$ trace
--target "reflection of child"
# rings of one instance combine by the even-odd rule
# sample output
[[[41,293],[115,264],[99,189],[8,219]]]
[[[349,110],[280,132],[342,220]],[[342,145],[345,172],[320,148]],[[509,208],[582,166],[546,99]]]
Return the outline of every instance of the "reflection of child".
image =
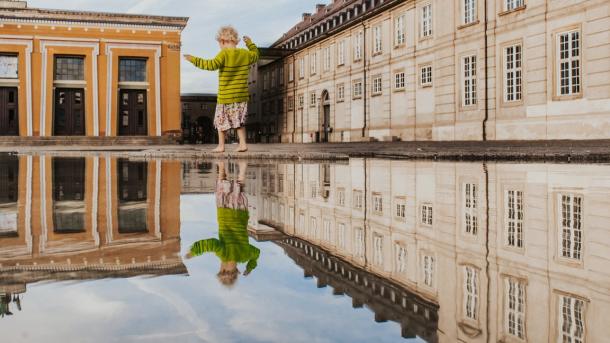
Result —
[[[239,181],[227,181],[223,162],[219,166],[219,177],[216,188],[217,216],[219,227],[219,238],[199,241],[193,244],[187,258],[213,252],[221,261],[220,271],[217,275],[222,284],[230,287],[236,283],[239,272],[237,263],[246,263],[246,269],[242,275],[246,276],[256,268],[260,253],[259,249],[249,244],[247,228],[249,218],[247,197],[244,192],[243,180],[241,176]],[[240,165],[240,174],[245,175],[245,165]]]

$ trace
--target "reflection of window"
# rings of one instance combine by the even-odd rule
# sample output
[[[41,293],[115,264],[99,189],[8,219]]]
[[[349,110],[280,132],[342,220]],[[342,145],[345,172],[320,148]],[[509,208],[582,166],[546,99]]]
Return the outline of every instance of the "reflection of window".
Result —
[[[561,337],[560,341],[564,342],[585,343],[585,321],[584,317],[585,311],[585,301],[566,295],[561,295],[559,303],[559,330],[561,330]]]
[[[523,191],[507,190],[505,197],[506,200],[505,219],[507,233],[506,240],[506,244],[511,247],[523,248],[523,221],[524,217],[523,208]]]
[[[84,80],[84,57],[66,56],[57,56],[55,59],[55,80],[59,80],[80,81]]]
[[[340,223],[338,226],[337,239],[337,245],[341,248],[345,248],[345,243],[346,227],[344,223]]]
[[[310,229],[309,227],[310,238],[316,238],[317,236],[318,231],[317,224],[317,218],[312,216],[311,218],[310,216]]]
[[[329,220],[325,220],[324,223],[324,240],[329,243],[333,242],[332,241],[331,237],[332,237],[331,227],[331,223]]]
[[[404,220],[406,217],[406,202],[405,198],[400,197],[396,197],[398,198],[395,198],[395,211],[394,215],[396,219]]]
[[[383,252],[384,248],[383,243],[383,238],[380,234],[375,234],[373,237],[373,261],[375,265],[379,266],[383,266]]]
[[[395,272],[400,273],[405,273],[407,268],[407,251],[406,247],[396,242],[395,247]]]
[[[68,233],[81,232],[85,231],[85,204],[84,200],[85,186],[85,158],[57,158],[53,160],[53,215],[54,231],[58,233]]]
[[[362,191],[354,190],[353,195],[353,206],[355,209],[362,210],[363,208],[363,195]]]
[[[121,58],[119,62],[119,82],[146,82],[147,78],[146,69],[147,61],[146,59],[130,58]]]
[[[119,233],[139,233],[148,232],[147,218],[148,208],[148,193],[147,172],[148,166],[146,162],[132,162],[125,160],[118,160],[118,167],[119,175],[118,180],[119,202],[119,213],[118,217],[119,221]]]
[[[345,206],[345,189],[341,188],[337,190],[337,205],[343,207]]]
[[[468,183],[463,185],[464,196],[463,200],[464,202],[464,229],[466,233],[475,236],[478,234],[478,200],[477,185]]]
[[[364,256],[364,230],[361,228],[356,228],[355,231],[355,253],[356,257],[361,258],[365,257]]]
[[[434,257],[429,255],[425,255],[423,258],[423,280],[425,285],[431,288],[434,287],[434,279],[435,265],[435,261]]]
[[[18,56],[6,55],[0,55],[0,78],[11,79],[18,79]]]
[[[525,339],[525,314],[526,302],[525,285],[524,281],[509,277],[505,278],[505,297],[504,320],[506,333],[511,336],[513,336],[522,340]]]
[[[463,313],[466,318],[473,320],[478,320],[478,302],[479,298],[478,279],[478,271],[474,268],[470,266],[464,266],[464,278],[463,309]]]
[[[424,225],[428,226],[432,226],[433,224],[433,208],[431,204],[423,204],[421,208],[421,223]]]
[[[375,193],[373,196],[374,212],[380,214],[384,213],[383,212],[383,199],[381,194]]]
[[[567,194],[563,195],[560,195],[560,216],[559,221],[561,232],[561,256],[568,259],[579,260],[582,258],[582,244],[583,240],[582,215],[583,197],[572,194]]]

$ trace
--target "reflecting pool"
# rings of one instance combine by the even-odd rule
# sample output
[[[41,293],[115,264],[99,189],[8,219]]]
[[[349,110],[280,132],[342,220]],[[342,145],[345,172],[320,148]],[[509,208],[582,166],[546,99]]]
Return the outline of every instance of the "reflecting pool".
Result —
[[[235,161],[184,161],[118,158],[112,155],[70,156],[0,155],[0,328],[2,342],[490,342],[604,342],[610,335],[610,269],[610,165],[463,163],[355,159],[341,163],[250,163]]]

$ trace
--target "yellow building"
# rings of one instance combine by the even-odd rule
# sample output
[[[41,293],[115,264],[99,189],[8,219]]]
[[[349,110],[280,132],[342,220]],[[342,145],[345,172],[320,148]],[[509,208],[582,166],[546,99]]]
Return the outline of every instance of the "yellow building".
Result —
[[[0,122],[0,136],[50,137],[55,136],[113,137],[120,136],[178,136],[181,130],[180,105],[180,58],[181,34],[189,18],[105,13],[28,8],[26,1],[0,1]]]

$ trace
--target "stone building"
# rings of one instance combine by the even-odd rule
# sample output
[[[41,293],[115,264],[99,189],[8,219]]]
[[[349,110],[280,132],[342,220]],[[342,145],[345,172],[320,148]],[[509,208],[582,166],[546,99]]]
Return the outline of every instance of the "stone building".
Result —
[[[180,103],[180,59],[181,33],[187,23],[187,18],[29,8],[26,1],[5,1],[0,2],[0,135],[29,137],[74,136],[100,137],[141,136],[155,137],[181,135]]]
[[[195,93],[187,93],[181,95],[182,123],[183,141],[190,143],[217,143],[217,133],[214,127],[214,118],[217,101],[217,94]]]
[[[328,253],[328,257],[337,258],[380,277],[396,283],[420,297],[438,305],[438,342],[581,342],[602,340],[610,334],[605,318],[610,314],[610,275],[606,267],[610,260],[606,243],[610,238],[610,218],[605,210],[610,196],[610,171],[604,166],[485,164],[370,160],[356,159],[346,164],[288,164],[261,167],[248,181],[248,188],[253,181],[259,193],[249,199],[258,210],[258,220]]]
[[[302,19],[271,46],[287,50],[287,55],[282,61],[259,67],[258,78],[265,80],[266,87],[254,97],[278,125],[275,139],[287,142],[342,142],[372,140],[533,140],[610,138],[610,52],[610,2],[603,0],[550,1],[546,0],[335,0],[327,5],[318,5],[314,14],[304,13]],[[280,92],[281,100],[265,100],[266,95]]]

